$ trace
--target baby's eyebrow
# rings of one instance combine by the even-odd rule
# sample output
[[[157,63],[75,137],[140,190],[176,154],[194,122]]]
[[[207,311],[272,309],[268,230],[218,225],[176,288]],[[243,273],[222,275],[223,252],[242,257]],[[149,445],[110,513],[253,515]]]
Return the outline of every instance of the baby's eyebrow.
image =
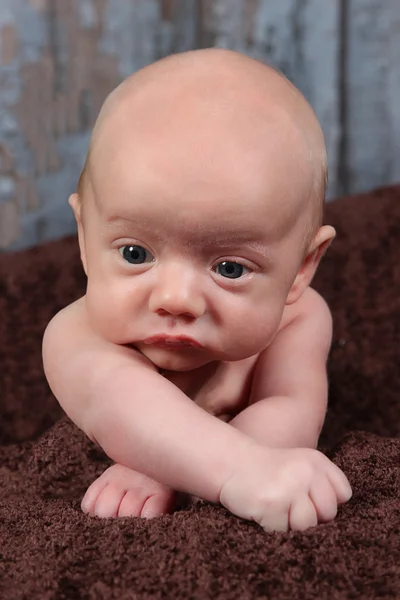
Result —
[[[220,235],[210,235],[200,236],[196,238],[187,240],[187,246],[193,248],[219,250],[224,250],[237,252],[246,251],[246,250],[254,252],[270,262],[272,262],[271,249],[266,240],[256,236],[250,236],[248,232],[244,233],[227,233],[225,232]]]
[[[249,244],[260,247],[265,247],[265,242],[259,241],[266,236],[247,231],[227,231],[226,226],[222,231],[216,230],[211,232],[209,228],[202,230],[201,225],[196,227],[196,231],[188,233],[188,242],[192,244],[224,246],[243,244]],[[149,228],[152,232],[156,231],[161,231],[164,229],[158,224],[154,223],[152,219],[145,219],[131,216],[111,215],[105,219],[106,226],[135,225],[141,228]]]
[[[208,229],[203,231],[200,225],[194,232],[186,232],[184,236],[184,244],[189,248],[218,248],[223,249],[236,248],[247,248],[261,254],[267,258],[270,254],[268,242],[266,238],[265,232],[257,232],[246,230],[235,231],[219,230],[211,231]],[[171,233],[166,231],[164,227],[159,224],[154,223],[153,220],[147,221],[146,219],[117,215],[110,215],[105,222],[107,227],[128,227],[134,224],[137,229],[156,237],[159,239],[171,240]]]
[[[247,234],[229,233],[224,232],[222,235],[212,235],[198,236],[200,238],[189,241],[190,244],[196,245],[221,247],[242,246],[252,247],[253,248],[260,251],[265,251],[266,247],[266,243],[255,237]]]
[[[138,222],[137,221],[137,219],[133,218],[127,216],[123,217],[119,215],[109,215],[105,220],[105,224],[108,225],[121,225]]]

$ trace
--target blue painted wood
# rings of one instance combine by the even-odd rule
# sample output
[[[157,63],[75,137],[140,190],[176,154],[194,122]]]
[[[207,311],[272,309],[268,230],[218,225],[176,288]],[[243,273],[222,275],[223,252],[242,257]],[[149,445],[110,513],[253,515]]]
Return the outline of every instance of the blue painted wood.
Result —
[[[106,95],[125,77],[135,70],[170,53],[198,47],[218,46],[232,48],[269,62],[284,72],[301,90],[313,106],[324,131],[328,150],[330,178],[329,198],[341,193],[357,192],[400,180],[400,0],[235,0],[59,0],[0,0],[0,248],[13,249],[26,247],[76,230],[73,217],[67,202],[68,195],[74,190],[85,157],[91,126]]]

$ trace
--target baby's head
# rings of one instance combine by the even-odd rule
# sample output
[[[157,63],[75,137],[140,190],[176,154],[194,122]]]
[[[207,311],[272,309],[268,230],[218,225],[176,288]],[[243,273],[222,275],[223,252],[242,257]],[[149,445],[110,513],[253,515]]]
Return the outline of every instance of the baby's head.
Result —
[[[86,306],[93,325],[100,334],[116,344],[132,344],[162,369],[190,370],[213,360],[238,360],[255,354],[267,347],[278,329],[285,305],[295,302],[310,283],[321,256],[335,234],[330,226],[321,226],[326,180],[326,152],[322,133],[313,111],[298,90],[272,68],[240,54],[226,50],[208,49],[171,56],[139,71],[120,85],[106,100],[93,132],[89,152],[77,192],[70,199],[78,224],[82,260],[88,279]]]

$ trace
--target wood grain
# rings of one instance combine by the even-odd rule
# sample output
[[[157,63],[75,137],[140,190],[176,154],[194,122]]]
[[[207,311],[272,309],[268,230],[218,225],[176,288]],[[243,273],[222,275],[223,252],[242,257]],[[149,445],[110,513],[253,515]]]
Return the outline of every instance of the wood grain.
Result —
[[[85,156],[91,128],[105,97],[125,77],[134,71],[168,54],[195,48],[214,46],[232,48],[268,62],[284,72],[310,101],[323,127],[329,155],[329,197],[360,191],[400,180],[400,1],[394,0],[287,0],[99,0],[0,0],[0,248],[11,250],[28,246],[75,231],[75,224],[66,198],[74,191]]]

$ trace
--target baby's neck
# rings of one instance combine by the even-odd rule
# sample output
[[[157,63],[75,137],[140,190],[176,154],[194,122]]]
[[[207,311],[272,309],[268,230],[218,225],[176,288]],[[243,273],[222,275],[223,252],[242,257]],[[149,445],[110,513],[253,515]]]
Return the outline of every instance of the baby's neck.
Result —
[[[195,395],[205,381],[209,380],[216,372],[221,363],[220,361],[213,361],[193,370],[180,372],[161,369],[159,369],[159,373],[174,384],[183,392],[191,398]]]

